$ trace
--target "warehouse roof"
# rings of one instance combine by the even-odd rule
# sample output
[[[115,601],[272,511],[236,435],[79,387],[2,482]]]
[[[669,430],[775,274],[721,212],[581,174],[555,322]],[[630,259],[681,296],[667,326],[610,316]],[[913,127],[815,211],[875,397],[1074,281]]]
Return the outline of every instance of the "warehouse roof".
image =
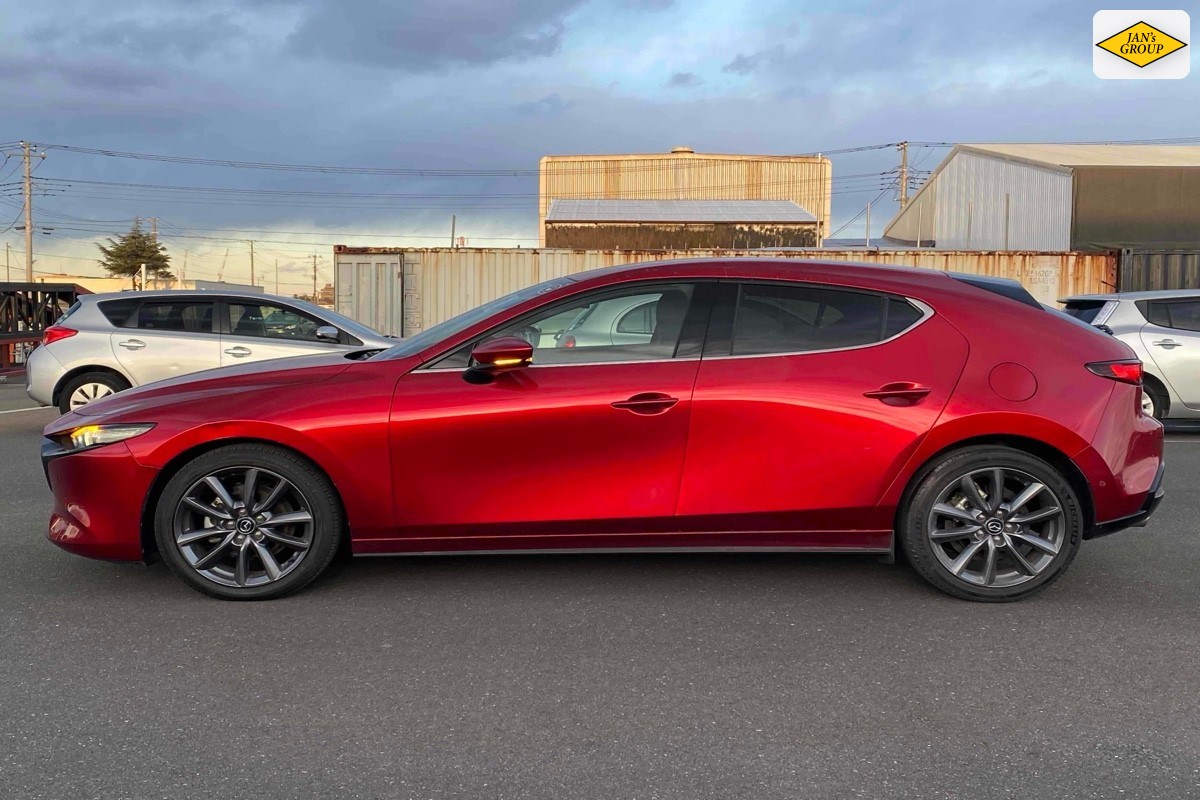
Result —
[[[550,222],[758,222],[785,223],[816,223],[816,218],[799,204],[789,200],[650,200],[552,199],[546,219]]]
[[[1200,166],[1200,146],[1164,145],[1075,144],[967,144],[959,145],[957,149],[964,151],[1004,157],[1063,167],[1097,166],[1146,167]]]

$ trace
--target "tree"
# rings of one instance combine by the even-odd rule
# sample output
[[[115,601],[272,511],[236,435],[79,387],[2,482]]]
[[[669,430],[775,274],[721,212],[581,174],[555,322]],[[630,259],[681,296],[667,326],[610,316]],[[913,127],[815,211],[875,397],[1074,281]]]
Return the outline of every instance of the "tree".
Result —
[[[169,269],[170,258],[166,251],[165,245],[156,241],[153,236],[142,231],[139,224],[136,220],[130,231],[116,240],[109,238],[106,244],[97,245],[103,256],[100,263],[112,277],[129,277],[134,288],[146,288],[137,286],[137,279],[144,264],[148,277],[174,278]]]

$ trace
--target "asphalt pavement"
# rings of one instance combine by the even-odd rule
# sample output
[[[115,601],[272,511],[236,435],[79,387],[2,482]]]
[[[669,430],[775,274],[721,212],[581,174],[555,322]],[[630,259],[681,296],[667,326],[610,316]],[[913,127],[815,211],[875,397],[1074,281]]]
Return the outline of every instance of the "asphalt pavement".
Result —
[[[61,552],[43,538],[50,497],[37,459],[40,431],[54,411],[0,413],[0,798],[551,798],[1192,798],[1200,796],[1200,437],[1170,436],[1166,500],[1149,527],[1086,543],[1067,576],[1037,598],[1007,606],[964,603],[931,590],[904,565],[887,566],[867,557],[776,555],[673,555],[460,557],[360,559],[339,564],[312,588],[285,600],[257,604],[216,602],[187,589],[160,564],[147,567],[90,561]],[[0,385],[0,410],[25,406],[15,387]]]

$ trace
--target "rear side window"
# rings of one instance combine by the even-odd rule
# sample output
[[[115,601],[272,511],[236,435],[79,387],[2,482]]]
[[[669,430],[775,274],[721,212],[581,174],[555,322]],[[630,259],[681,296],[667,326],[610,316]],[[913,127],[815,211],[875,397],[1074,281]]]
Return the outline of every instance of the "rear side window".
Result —
[[[127,322],[125,327],[135,327],[142,330],[163,331],[187,333],[213,333],[214,304],[210,301],[145,301],[138,310],[133,324]]]
[[[657,301],[653,301],[638,306],[623,315],[617,324],[616,329],[618,333],[652,334],[655,328]]]
[[[142,301],[138,298],[130,298],[102,302],[97,305],[105,317],[113,326],[124,327],[127,323]]]
[[[1139,308],[1150,323],[1157,326],[1190,331],[1200,332],[1200,299],[1189,299],[1173,301],[1150,301],[1138,304]]]
[[[732,355],[806,352],[851,347],[875,343],[896,335],[917,322],[921,317],[920,312],[906,301],[875,294],[803,285],[742,284],[735,315]]]

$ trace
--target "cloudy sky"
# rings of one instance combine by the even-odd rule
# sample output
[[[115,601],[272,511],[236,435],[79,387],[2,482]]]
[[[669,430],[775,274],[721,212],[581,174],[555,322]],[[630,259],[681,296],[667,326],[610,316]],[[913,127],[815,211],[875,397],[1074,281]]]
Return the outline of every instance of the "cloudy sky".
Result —
[[[1186,136],[1200,123],[1195,74],[1181,81],[1102,81],[1091,75],[1093,4],[1039,0],[891,2],[778,2],[767,0],[55,0],[45,4],[0,0],[0,141],[30,140],[47,148],[36,172],[38,223],[55,229],[37,237],[39,271],[93,274],[96,237],[126,229],[133,216],[156,217],[177,262],[188,252],[188,277],[214,277],[229,249],[225,279],[245,280],[249,239],[256,238],[260,266],[280,261],[285,291],[302,289],[307,254],[322,254],[322,275],[328,279],[329,243],[440,245],[448,242],[451,214],[470,245],[536,245],[536,166],[544,153],[658,152],[683,143],[699,151],[789,154],[894,142],[1117,140]],[[111,157],[73,151],[60,146],[248,162],[388,168],[409,173],[385,175],[249,169]],[[881,192],[869,179],[838,183],[832,224],[838,228]],[[894,148],[834,156],[834,177],[891,170],[898,162]],[[20,197],[0,186],[0,227],[18,214]],[[918,147],[912,159],[922,170],[934,167],[947,150]],[[877,236],[896,205],[886,192],[872,215]],[[18,265],[23,239],[12,229],[4,233]],[[19,179],[11,157],[0,169],[0,184]],[[839,235],[862,236],[861,219]]]

